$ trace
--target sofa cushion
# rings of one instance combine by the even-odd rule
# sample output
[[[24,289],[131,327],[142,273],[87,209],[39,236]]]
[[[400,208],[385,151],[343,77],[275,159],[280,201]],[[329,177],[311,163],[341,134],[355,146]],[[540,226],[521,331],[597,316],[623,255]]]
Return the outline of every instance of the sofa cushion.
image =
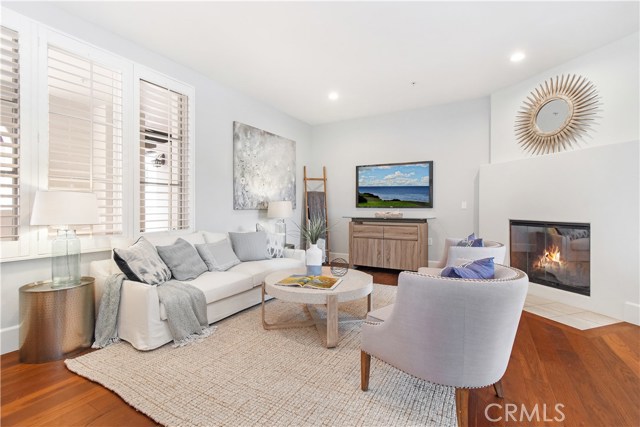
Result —
[[[267,258],[267,244],[266,233],[262,231],[258,232],[246,232],[242,233],[238,232],[230,232],[229,235],[234,252],[241,261],[250,261],[263,260]]]
[[[196,248],[201,257],[204,261],[209,271],[225,271],[234,266],[240,263],[240,261],[234,252],[228,239],[224,239],[215,243],[196,244]]]
[[[165,282],[171,278],[171,271],[162,260],[158,254],[154,246],[141,236],[133,245],[128,248],[113,248],[114,260],[122,272],[131,280],[142,282],[152,285],[156,285]]]
[[[193,246],[182,238],[178,238],[174,244],[165,246],[155,246],[158,253],[164,262],[170,269],[173,277],[177,280],[193,280],[209,269]]]
[[[206,243],[215,243],[224,240],[228,238],[228,233],[224,232],[215,232],[203,231],[202,234]]]
[[[187,283],[198,288],[204,293],[207,304],[227,298],[236,295],[253,288],[252,278],[249,275],[238,272],[227,271],[223,272],[216,271],[214,272],[206,272]],[[163,304],[160,304],[160,316],[161,320],[166,320],[166,310]]]
[[[279,270],[285,269],[304,268],[304,262],[297,259],[289,258],[275,258],[273,259],[245,262],[231,268],[228,272],[236,272],[246,274],[252,277],[253,286],[258,286],[262,284],[266,276],[272,272]]]
[[[196,244],[206,243],[201,232],[196,232],[185,234],[178,235],[174,234],[170,234],[166,232],[158,232],[156,233],[150,233],[143,235],[147,240],[155,246],[165,246],[174,244],[178,238],[185,240],[193,246]]]

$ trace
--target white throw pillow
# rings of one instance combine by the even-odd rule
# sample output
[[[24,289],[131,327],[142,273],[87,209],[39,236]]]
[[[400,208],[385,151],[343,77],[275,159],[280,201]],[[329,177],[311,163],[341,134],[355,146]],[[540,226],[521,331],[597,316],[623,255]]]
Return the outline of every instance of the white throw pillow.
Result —
[[[258,223],[256,225],[256,231],[264,231],[267,236],[267,258],[284,258],[285,241],[286,237],[285,234],[273,232],[273,227],[264,224]]]

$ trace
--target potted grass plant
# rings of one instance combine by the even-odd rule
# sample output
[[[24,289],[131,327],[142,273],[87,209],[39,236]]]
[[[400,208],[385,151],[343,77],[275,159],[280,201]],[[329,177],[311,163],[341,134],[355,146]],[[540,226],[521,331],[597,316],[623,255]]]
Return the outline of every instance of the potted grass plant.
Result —
[[[321,270],[323,257],[323,252],[317,245],[319,239],[326,235],[328,228],[323,217],[319,216],[315,216],[308,220],[307,224],[300,227],[300,233],[304,240],[308,242],[310,246],[306,251],[306,255],[307,275],[312,275],[316,276],[321,274]]]

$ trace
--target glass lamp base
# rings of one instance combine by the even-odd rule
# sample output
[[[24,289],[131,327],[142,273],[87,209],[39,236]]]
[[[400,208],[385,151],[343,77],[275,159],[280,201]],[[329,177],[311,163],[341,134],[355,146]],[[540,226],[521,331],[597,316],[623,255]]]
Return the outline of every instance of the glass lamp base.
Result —
[[[80,283],[81,278],[80,271],[80,241],[73,230],[59,230],[57,236],[54,240],[52,246],[52,287],[60,287]]]
[[[284,235],[284,242],[286,245],[286,224],[284,220],[285,219],[279,219],[275,224],[275,233]]]

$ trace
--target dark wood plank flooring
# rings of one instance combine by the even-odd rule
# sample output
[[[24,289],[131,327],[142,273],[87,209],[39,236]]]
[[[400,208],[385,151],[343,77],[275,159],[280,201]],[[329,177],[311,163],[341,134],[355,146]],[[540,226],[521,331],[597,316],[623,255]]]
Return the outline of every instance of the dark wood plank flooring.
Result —
[[[524,312],[520,323],[508,369],[503,380],[505,399],[496,398],[492,388],[471,390],[469,426],[508,426],[512,427],[555,426],[587,426],[640,427],[640,327],[624,323],[582,331]],[[29,365],[19,363],[17,351],[2,356],[1,371],[1,426],[154,426],[154,422],[125,403],[114,393],[67,370],[63,361]],[[374,275],[374,282],[392,285],[397,284],[397,272],[377,270],[366,270]]]

